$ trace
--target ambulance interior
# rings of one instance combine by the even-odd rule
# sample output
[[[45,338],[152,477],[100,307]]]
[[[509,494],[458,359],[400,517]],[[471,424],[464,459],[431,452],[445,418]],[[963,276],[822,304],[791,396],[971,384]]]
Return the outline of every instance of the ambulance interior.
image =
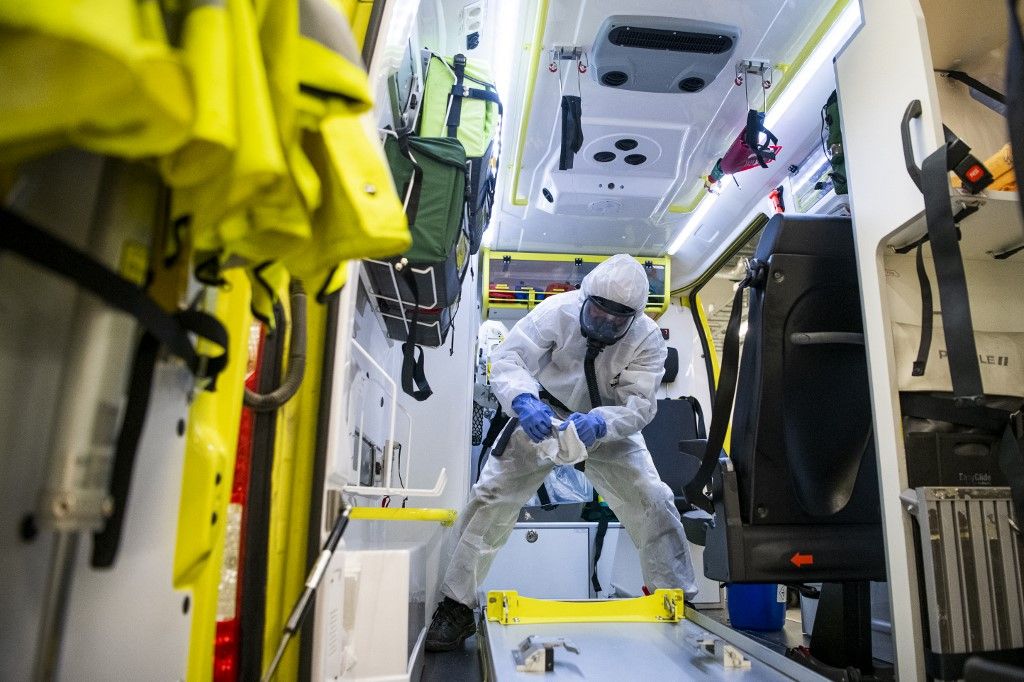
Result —
[[[181,195],[209,183],[213,203],[233,200],[213,176],[181,188],[179,151],[118,153],[115,131],[76,130],[35,154],[24,131],[0,140],[3,233],[0,249],[0,371],[9,389],[0,409],[5,453],[0,458],[0,679],[364,680],[665,679],[1024,679],[1024,556],[1019,507],[1024,379],[1024,220],[1012,165],[1008,121],[1024,89],[1011,34],[1019,25],[1002,0],[950,4],[941,0],[635,0],[303,0],[295,17],[270,2],[243,12],[223,4],[236,41],[249,29],[273,99],[276,29],[336,40],[356,72],[323,76],[331,86],[358,81],[367,105],[346,94],[296,114],[297,127],[315,111],[325,140],[334,124],[345,143],[320,154],[302,138],[320,199],[310,224],[355,224],[378,209],[330,197],[386,195],[399,224],[428,201],[399,180],[395,159],[438,154],[410,143],[448,136],[452,102],[463,108],[463,126],[484,122],[464,151],[487,149],[464,181],[494,193],[470,213],[468,189],[453,247],[436,263],[419,263],[393,233],[349,232],[351,251],[313,240],[301,262],[221,249],[211,278],[198,230],[175,214]],[[490,354],[517,321],[619,252],[635,257],[649,278],[647,308],[670,350],[654,420],[642,431],[661,478],[674,492],[698,580],[697,597],[645,587],[635,543],[577,468],[559,465],[527,504],[480,587],[477,633],[453,653],[426,653],[423,643],[450,555],[453,527],[505,423],[490,384]],[[119,304],[65,271],[89,269],[32,231],[55,235],[145,294],[147,305]],[[147,325],[182,324],[194,363]],[[199,24],[175,26],[168,2],[163,7],[172,54]],[[221,339],[186,314],[204,312],[227,331]],[[0,35],[21,36],[28,30],[0,11]],[[437,74],[459,80],[436,109]],[[212,388],[207,365],[228,350]],[[407,307],[429,284],[434,302]],[[366,179],[373,163],[393,174]],[[295,273],[315,261],[303,286]]]

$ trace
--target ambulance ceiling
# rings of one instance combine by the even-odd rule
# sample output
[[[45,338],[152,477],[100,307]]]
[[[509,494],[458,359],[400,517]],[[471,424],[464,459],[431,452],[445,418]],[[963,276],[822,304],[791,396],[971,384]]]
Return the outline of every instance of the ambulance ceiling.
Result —
[[[793,61],[834,5],[820,0],[637,0],[629,4],[616,0],[549,0],[522,0],[515,17],[501,16],[501,8],[508,0],[490,3],[498,31],[510,31],[517,24],[521,41],[511,40],[512,59],[497,57],[496,71],[510,61],[509,86],[504,94],[505,116],[498,204],[489,240],[493,249],[552,252],[664,254],[703,191],[701,180],[745,125],[748,91],[753,104],[760,105],[764,94],[759,83],[736,87],[736,61],[750,59],[785,65]],[[732,50],[720,72],[697,92],[644,92],[600,85],[594,51],[608,17],[626,14],[638,21],[652,17],[678,18],[728,27],[736,35]],[[561,134],[561,95],[581,95],[583,143],[571,170],[558,170]],[[551,49],[556,46],[580,47],[587,53],[588,71],[581,75],[572,62],[561,61],[556,72],[549,69]],[[545,15],[542,52],[534,70],[530,68],[531,45],[538,17]],[[775,72],[773,88],[794,73]],[[666,51],[642,50],[656,63]],[[522,125],[523,107],[529,107],[526,125]]]

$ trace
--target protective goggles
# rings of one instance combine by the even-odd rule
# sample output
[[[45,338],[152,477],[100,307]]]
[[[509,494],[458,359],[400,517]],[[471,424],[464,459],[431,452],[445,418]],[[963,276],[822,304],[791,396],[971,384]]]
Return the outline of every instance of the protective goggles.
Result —
[[[581,331],[585,337],[603,344],[610,345],[621,339],[628,331],[636,316],[636,311],[626,306],[604,298],[595,296],[589,296],[585,300],[581,309],[580,318]]]

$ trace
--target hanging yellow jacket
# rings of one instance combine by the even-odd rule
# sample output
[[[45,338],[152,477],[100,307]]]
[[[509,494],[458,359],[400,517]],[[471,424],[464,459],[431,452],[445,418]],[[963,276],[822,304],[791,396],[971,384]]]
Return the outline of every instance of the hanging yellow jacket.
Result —
[[[397,195],[373,125],[368,115],[373,103],[364,69],[347,21],[337,5],[327,0],[300,0],[299,65],[299,121],[303,131],[302,147],[321,180],[320,198],[312,217],[313,234],[310,243],[299,252],[283,259],[290,270],[306,279],[310,289],[330,294],[329,277],[341,262],[349,259],[390,256],[405,251],[411,242],[401,201]]]
[[[166,154],[178,147],[188,137],[194,112],[190,76],[179,55],[168,46],[157,0],[94,0],[87,2],[71,0],[0,1],[0,80],[5,94],[0,99],[0,161],[11,163],[70,144],[101,153],[135,158]]]
[[[178,43],[184,62],[192,73],[195,105],[195,116],[188,140],[182,147],[160,160],[160,170],[167,184],[174,188],[194,186],[229,172],[232,156],[237,146],[237,124],[235,83],[236,71],[232,29],[225,0],[190,0],[176,18],[181,27]]]

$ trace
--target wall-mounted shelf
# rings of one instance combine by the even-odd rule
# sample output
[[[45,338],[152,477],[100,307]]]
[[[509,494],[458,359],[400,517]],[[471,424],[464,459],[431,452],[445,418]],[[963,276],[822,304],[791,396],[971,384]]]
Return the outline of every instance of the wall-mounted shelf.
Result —
[[[986,259],[1021,246],[1024,242],[1024,223],[1021,216],[1017,191],[986,191],[973,195],[951,187],[950,194],[954,215],[966,207],[977,207],[978,211],[964,218],[960,224],[962,236],[960,246],[964,259]],[[925,217],[923,211],[894,234],[889,241],[890,250],[894,250],[913,243],[926,234]],[[1024,258],[1022,254],[1013,258]]]
[[[483,253],[483,311],[485,317],[491,319],[514,320],[524,315],[546,298],[561,292],[578,288],[584,276],[609,257],[599,255],[557,254],[493,251],[485,249]],[[651,287],[645,311],[655,319],[667,310],[670,299],[670,259],[663,257],[636,257],[637,261],[644,266]]]

